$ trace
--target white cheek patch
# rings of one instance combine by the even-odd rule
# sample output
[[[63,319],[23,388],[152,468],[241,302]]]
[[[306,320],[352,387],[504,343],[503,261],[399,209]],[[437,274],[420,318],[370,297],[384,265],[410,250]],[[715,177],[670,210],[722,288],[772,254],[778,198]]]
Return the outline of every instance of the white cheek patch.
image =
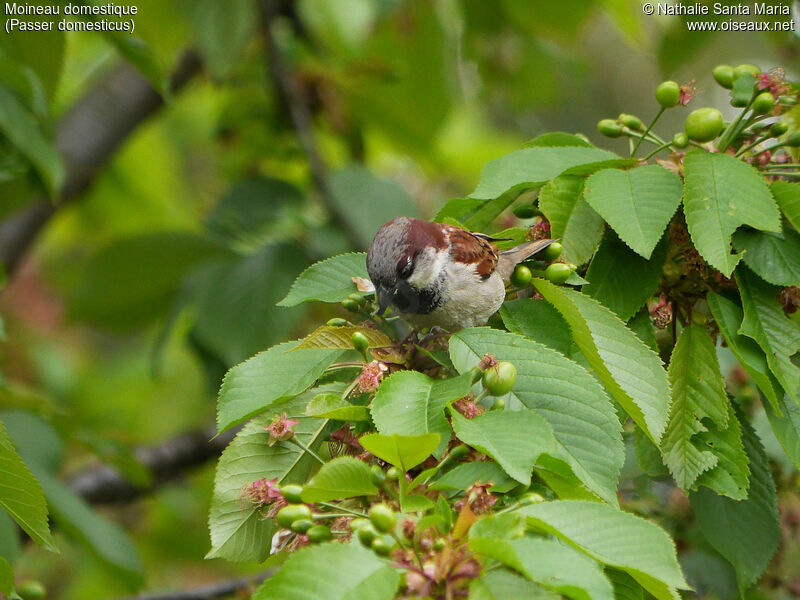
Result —
[[[440,275],[445,266],[448,255],[447,249],[439,251],[429,247],[417,255],[414,265],[414,270],[412,274],[408,279],[408,283],[419,288],[426,288],[435,281]]]

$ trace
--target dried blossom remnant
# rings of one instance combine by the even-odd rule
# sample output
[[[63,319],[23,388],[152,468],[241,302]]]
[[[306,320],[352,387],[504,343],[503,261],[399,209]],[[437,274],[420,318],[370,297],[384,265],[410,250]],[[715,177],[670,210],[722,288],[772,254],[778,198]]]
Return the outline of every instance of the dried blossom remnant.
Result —
[[[665,296],[663,293],[660,297],[658,302],[653,304],[649,307],[649,311],[652,317],[655,326],[660,329],[665,329],[672,321],[673,316],[671,303],[667,301]]]
[[[488,489],[494,484],[491,482],[487,483],[477,482],[467,489],[465,498],[456,503],[456,508],[460,510],[467,503],[472,512],[477,515],[488,513],[493,505],[497,502],[497,497],[492,494]]]
[[[276,478],[270,480],[263,478],[245,485],[242,491],[242,497],[253,504],[261,506],[283,499],[279,486],[277,484],[278,479]]]
[[[550,237],[551,228],[550,223],[545,217],[542,216],[537,218],[537,220],[535,224],[530,227],[530,237],[533,241],[541,239],[545,239]]]
[[[388,369],[387,365],[378,361],[374,361],[365,364],[358,378],[358,389],[363,393],[369,393],[375,391],[379,386],[383,378],[384,374]]]
[[[788,314],[794,314],[800,307],[800,287],[796,286],[792,286],[781,289],[779,293],[778,298],[783,307],[784,311]]]
[[[490,354],[484,354],[477,366],[479,370],[484,371],[489,368],[496,366],[499,362],[497,358]]]
[[[696,79],[692,79],[692,80],[680,86],[679,104],[683,106],[687,106],[691,99],[693,98],[697,91],[695,83]]]
[[[762,73],[757,76],[757,86],[759,90],[766,90],[770,92],[776,100],[780,95],[789,95],[792,91],[791,85],[786,80],[785,70],[779,68],[775,68],[766,73]]]
[[[295,419],[291,419],[287,418],[287,414],[285,413],[279,416],[275,416],[269,425],[264,428],[269,434],[269,438],[268,445],[271,446],[280,441],[286,441],[294,436],[294,431],[291,429],[300,422]]]
[[[454,402],[452,406],[463,416],[468,419],[472,419],[485,413],[486,409],[482,406],[476,404],[471,394]]]

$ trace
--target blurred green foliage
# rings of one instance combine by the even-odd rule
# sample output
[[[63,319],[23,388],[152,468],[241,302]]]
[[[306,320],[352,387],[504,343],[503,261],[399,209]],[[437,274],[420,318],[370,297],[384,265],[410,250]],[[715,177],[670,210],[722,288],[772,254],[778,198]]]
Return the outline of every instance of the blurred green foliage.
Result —
[[[311,262],[348,250],[364,250],[378,226],[398,213],[432,217],[449,198],[465,198],[475,187],[482,165],[546,131],[586,132],[596,142],[595,121],[626,109],[651,117],[653,84],[665,77],[682,81],[693,79],[710,103],[722,96],[707,73],[715,62],[751,62],[796,73],[798,44],[793,34],[689,34],[681,18],[644,17],[640,2],[629,0],[551,2],[544,0],[303,0],[285,4],[272,33],[288,64],[292,86],[310,103],[318,150],[328,167],[329,205],[313,184],[307,158],[267,69],[262,28],[256,4],[248,0],[139,0],[135,36],[92,33],[19,33],[0,35],[0,220],[46,196],[56,203],[69,161],[59,156],[52,142],[60,117],[121,60],[129,61],[161,92],[188,47],[200,51],[205,69],[185,90],[168,96],[166,108],[137,127],[87,190],[58,211],[0,297],[0,411],[17,449],[44,485],[61,553],[58,557],[17,539],[10,519],[0,513],[0,555],[13,561],[16,576],[43,580],[54,598],[89,600],[123,595],[133,588],[189,587],[258,568],[202,560],[208,549],[206,522],[212,479],[210,465],[128,506],[96,512],[62,484],[71,474],[99,460],[113,464],[131,478],[147,478],[129,454],[135,444],[152,443],[213,421],[216,389],[225,369],[280,340],[300,337],[314,321],[345,313],[310,314],[308,306],[276,307],[297,274]],[[734,574],[685,518],[685,506],[658,483],[645,486],[640,468],[629,461],[623,490],[636,510],[656,516],[692,547],[680,559],[699,594],[726,599],[737,596]],[[798,577],[795,546],[773,566],[776,577]],[[783,457],[767,426],[758,429],[778,470]],[[663,122],[665,128],[683,121],[683,113],[677,111]],[[795,483],[786,470],[778,480],[786,491]],[[799,502],[794,494],[787,504],[797,514]]]

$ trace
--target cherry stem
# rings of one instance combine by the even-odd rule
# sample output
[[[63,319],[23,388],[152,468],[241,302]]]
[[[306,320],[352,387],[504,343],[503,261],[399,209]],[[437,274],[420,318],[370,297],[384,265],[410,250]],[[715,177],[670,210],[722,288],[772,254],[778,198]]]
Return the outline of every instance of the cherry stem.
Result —
[[[794,168],[800,168],[800,163],[786,163],[782,164],[770,164],[762,166],[761,169],[767,169],[767,170],[771,169]]]
[[[800,172],[781,172],[773,171],[767,174],[770,176],[779,176],[796,177],[800,177]]]
[[[655,149],[642,159],[640,160],[644,161],[648,160],[656,154],[661,151],[667,149],[671,147],[671,142],[667,143],[666,143]]]
[[[365,513],[350,509],[342,506],[329,503],[325,502],[317,502],[316,504],[337,510],[341,511],[350,515],[354,515],[359,517],[368,518],[368,515]]]
[[[739,114],[736,119],[725,131],[720,141],[718,148],[720,152],[724,152],[746,124],[742,126],[742,121],[745,115],[752,105],[755,98],[755,94],[752,94],[750,99],[747,104]]]
[[[739,150],[735,155],[737,157],[751,149],[757,145],[770,138],[772,136],[768,134],[761,137],[755,139],[753,142]]]
[[[666,108],[662,106],[656,115],[650,123],[646,129],[643,135],[639,140],[636,145],[633,149],[631,153],[631,157],[634,157],[640,145],[644,138],[648,136],[652,128],[664,112]]]
[[[296,435],[286,440],[296,445],[304,451],[310,455],[323,465],[327,463],[322,459],[313,451],[298,440],[296,439]]]

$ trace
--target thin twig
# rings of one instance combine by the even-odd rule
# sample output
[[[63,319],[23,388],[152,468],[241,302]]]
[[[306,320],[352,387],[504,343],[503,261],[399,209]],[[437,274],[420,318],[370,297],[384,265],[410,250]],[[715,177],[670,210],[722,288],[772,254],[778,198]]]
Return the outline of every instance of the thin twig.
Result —
[[[256,586],[272,575],[275,570],[271,570],[264,573],[251,577],[244,577],[196,588],[192,590],[185,590],[170,592],[160,592],[149,594],[142,594],[130,597],[118,599],[119,600],[212,600],[226,597],[245,589]]]
[[[54,144],[65,164],[66,176],[58,204],[46,198],[37,198],[24,209],[0,224],[0,264],[4,265],[7,275],[12,274],[41,230],[58,210],[80,196],[127,138],[139,125],[164,104],[163,98],[138,71],[128,63],[124,63],[103,78],[70,109],[59,124]],[[185,53],[170,81],[170,90],[176,93],[200,70],[200,60],[194,51]]]
[[[351,226],[342,210],[335,201],[328,182],[327,169],[316,144],[311,114],[308,101],[294,83],[286,62],[283,50],[273,34],[273,23],[281,13],[281,3],[275,0],[257,0],[261,20],[261,25],[264,38],[268,71],[279,100],[289,113],[301,147],[307,158],[314,184],[318,191],[323,202],[334,221],[345,234],[355,248],[362,247],[363,241]]]

